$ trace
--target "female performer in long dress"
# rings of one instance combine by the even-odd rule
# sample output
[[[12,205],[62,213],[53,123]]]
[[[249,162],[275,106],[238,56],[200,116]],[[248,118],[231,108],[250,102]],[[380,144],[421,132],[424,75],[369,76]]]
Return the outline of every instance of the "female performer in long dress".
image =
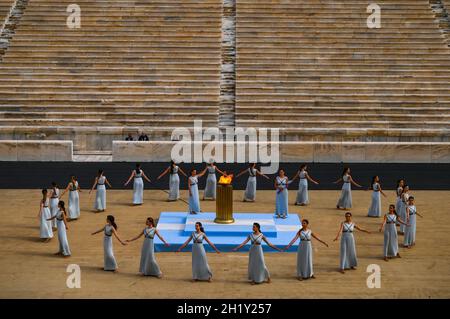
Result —
[[[129,240],[126,240],[126,242],[131,242],[136,240],[143,236],[145,237],[141,252],[140,266],[139,271],[142,275],[147,276],[154,276],[162,279],[162,273],[156,261],[154,249],[154,240],[155,235],[159,237],[163,243],[167,246],[169,245],[160,234],[156,228],[154,220],[151,216],[146,221],[146,227],[135,237]]]
[[[42,192],[42,198],[40,202],[38,217],[40,220],[40,238],[44,240],[44,242],[49,242],[53,236],[52,226],[51,221],[47,220],[51,217],[51,213],[49,207],[49,203],[50,201],[48,197],[48,193],[47,189],[43,189]]]
[[[211,161],[208,165],[207,168],[208,175],[207,177],[205,189],[204,188],[203,200],[215,200],[216,198],[216,188],[217,182],[216,175],[216,171],[220,173],[222,175],[227,175],[217,167],[214,162]]]
[[[67,222],[65,205],[64,201],[59,201],[58,206],[58,211],[56,215],[51,217],[49,220],[57,220],[59,248],[58,252],[54,255],[61,255],[65,257],[70,257],[71,253],[67,237],[68,224]]]
[[[299,183],[297,195],[295,203],[295,205],[305,206],[309,204],[308,187],[308,180],[313,183],[317,185],[319,184],[319,182],[310,177],[307,171],[307,166],[306,164],[302,164],[296,174],[293,178],[292,181],[296,180],[296,178],[299,178]]]
[[[169,181],[169,194],[168,201],[175,201],[179,199],[179,190],[180,180],[178,172],[179,172],[187,178],[187,174],[177,165],[172,160],[170,164],[157,178],[158,181],[160,179],[168,173],[170,174]]]
[[[405,229],[404,240],[404,242],[403,247],[408,248],[410,248],[415,245],[416,231],[416,215],[423,217],[422,215],[417,212],[417,208],[414,204],[414,198],[413,196],[409,196],[408,201],[407,208],[406,206],[407,225]]]
[[[320,239],[318,236],[309,229],[309,221],[306,219],[302,219],[302,227],[297,233],[290,243],[286,246],[284,250],[287,251],[300,237],[300,242],[298,246],[297,259],[297,276],[298,280],[308,279],[311,278],[315,278],[313,268],[313,252],[311,243],[311,239],[314,238],[323,244],[328,248],[328,244]]]
[[[400,211],[401,205],[401,196],[403,192],[403,188],[405,184],[405,183],[404,179],[400,179],[397,181],[396,194],[396,202],[395,207],[396,213],[397,215]],[[403,225],[401,224],[397,221],[396,225],[399,226]]]
[[[408,221],[407,210],[408,200],[410,196],[409,193],[409,186],[404,184],[403,189],[399,199],[401,199],[399,207],[398,216],[403,220],[407,222]],[[403,235],[405,233],[406,227],[405,225],[401,224],[400,226],[399,233]]]
[[[382,190],[380,183],[379,177],[375,175],[372,179],[371,183],[372,195],[372,201],[368,211],[368,216],[371,217],[381,217],[381,199],[380,194],[381,194],[385,197],[387,196],[386,195]]]
[[[342,177],[333,183],[336,184],[342,181],[343,183],[341,195],[336,206],[337,209],[350,209],[352,206],[351,183],[352,184],[358,187],[362,187],[361,185],[355,182],[350,174],[350,168],[347,167],[343,169]]]
[[[68,191],[69,191],[68,209],[68,217],[69,221],[78,219],[80,216],[79,194],[80,191],[81,193],[81,189],[77,180],[76,176],[72,175],[71,180],[68,184],[66,188],[61,195],[60,198]]]
[[[288,186],[291,182],[285,174],[284,170],[280,169],[279,174],[275,179],[274,185],[276,192],[276,201],[275,214],[277,218],[281,218],[286,219],[288,215]]]
[[[151,183],[151,180],[147,177],[142,169],[140,164],[136,164],[136,169],[132,171],[131,175],[127,181],[123,186],[127,186],[132,179],[134,179],[133,188],[133,205],[142,205],[143,203],[143,194],[144,186],[143,177],[147,182]]]
[[[257,169],[256,168],[256,163],[249,163],[249,168],[242,171],[236,175],[236,178],[246,173],[250,174],[249,175],[247,182],[246,189],[244,195],[243,201],[246,202],[254,202],[256,197],[256,191],[257,187],[256,178],[258,176],[262,176],[267,179],[269,180],[270,179],[267,175],[263,174]]]
[[[105,184],[107,184],[111,189],[112,187],[108,180],[104,174],[104,170],[100,169],[97,176],[94,181],[94,183],[89,193],[90,194],[97,186],[96,197],[94,204],[94,208],[98,212],[102,212],[106,210],[106,188]]]
[[[51,216],[54,217],[58,212],[58,204],[59,200],[60,190],[57,185],[56,182],[52,182],[52,188],[50,194],[50,208]],[[56,219],[52,219],[52,224],[53,230],[57,230],[57,221]]]
[[[248,280],[253,284],[258,284],[267,281],[267,284],[271,282],[269,270],[267,268],[265,264],[264,255],[263,250],[261,245],[263,241],[270,247],[276,250],[281,251],[281,249],[271,244],[263,234],[260,230],[260,224],[254,222],[253,227],[253,233],[250,234],[245,241],[240,244],[240,245],[233,249],[233,251],[237,251],[243,247],[247,242],[251,241],[251,247],[249,253],[248,276]]]
[[[352,214],[349,212],[345,212],[345,221],[341,223],[339,231],[334,241],[338,240],[340,235],[342,234],[340,245],[340,272],[344,274],[346,269],[356,269],[357,263],[357,259],[355,242],[353,234],[354,229],[367,233],[371,233],[368,231],[363,229],[354,223],[352,221]]]
[[[398,250],[398,238],[396,226],[397,222],[401,224],[406,224],[402,219],[397,216],[395,209],[395,205],[391,204],[389,207],[389,213],[384,216],[383,222],[379,230],[381,233],[384,228],[384,244],[383,248],[384,256],[384,260],[387,261],[393,257],[400,257]]]
[[[127,245],[127,243],[123,242],[120,238],[117,231],[117,224],[115,223],[115,219],[112,215],[108,215],[106,219],[106,225],[102,228],[97,231],[93,232],[92,235],[102,232],[104,232],[104,266],[103,270],[108,271],[112,271],[116,272],[118,269],[113,250],[113,245],[112,236],[114,235],[122,245]]]
[[[191,170],[191,175],[188,179],[188,183],[189,199],[188,201],[189,205],[189,213],[192,214],[197,214],[201,212],[200,205],[199,195],[198,184],[198,178],[204,176],[207,170],[207,169],[206,167],[201,173],[197,174],[196,168]]]
[[[401,196],[403,192],[403,188],[405,184],[405,183],[404,179],[401,179],[397,181],[396,194],[396,203],[395,208],[396,212],[399,212],[402,199],[401,201]]]
[[[212,272],[208,264],[206,253],[203,244],[203,239],[219,254],[220,252],[213,243],[209,240],[205,234],[204,229],[201,223],[197,222],[195,225],[195,230],[182,246],[177,250],[180,252],[188,245],[191,240],[193,241],[192,250],[192,271],[193,281],[212,281]]]

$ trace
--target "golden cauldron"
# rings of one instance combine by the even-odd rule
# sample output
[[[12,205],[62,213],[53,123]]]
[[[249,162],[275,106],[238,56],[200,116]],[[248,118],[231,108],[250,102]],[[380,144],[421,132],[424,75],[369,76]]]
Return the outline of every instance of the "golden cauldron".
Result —
[[[234,175],[225,175],[221,176],[218,182],[216,192],[216,217],[214,221],[216,223],[225,224],[229,224],[234,223],[233,212],[233,188],[231,184],[232,179]]]

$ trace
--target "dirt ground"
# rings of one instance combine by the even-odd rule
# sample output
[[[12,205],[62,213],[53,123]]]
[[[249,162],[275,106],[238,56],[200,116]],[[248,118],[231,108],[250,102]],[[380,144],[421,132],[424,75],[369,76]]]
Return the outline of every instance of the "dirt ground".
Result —
[[[374,233],[356,233],[357,251],[359,259],[359,268],[342,274],[338,272],[339,252],[339,243],[333,241],[344,213],[334,208],[340,191],[310,191],[310,207],[289,206],[291,213],[300,213],[303,218],[308,218],[313,231],[330,244],[329,249],[314,240],[314,264],[316,279],[300,282],[296,278],[296,253],[266,253],[265,258],[272,277],[272,283],[252,286],[246,281],[248,257],[246,253],[207,254],[214,276],[213,283],[191,283],[191,252],[177,253],[157,253],[157,260],[164,274],[164,279],[142,277],[137,273],[142,239],[125,246],[114,243],[115,254],[119,267],[118,274],[101,271],[103,264],[103,235],[91,236],[91,232],[102,227],[107,213],[94,214],[92,210],[94,194],[89,197],[87,190],[81,193],[81,219],[70,223],[68,234],[72,257],[64,258],[52,255],[59,249],[56,235],[49,243],[42,243],[39,238],[39,221],[37,217],[40,190],[0,190],[0,266],[0,298],[302,298],[450,298],[450,191],[413,191],[419,211],[425,216],[418,219],[416,247],[410,250],[401,248],[402,258],[386,262],[382,260],[383,235],[377,231],[382,220],[366,217],[371,193],[366,191],[353,191],[354,206],[352,210],[355,222]],[[141,231],[147,216],[158,217],[161,211],[186,211],[186,204],[180,201],[170,203],[165,201],[167,195],[160,191],[145,191],[145,204],[140,207],[131,207],[131,190],[108,190],[108,212],[116,217],[121,237],[129,240]],[[234,210],[242,212],[273,212],[274,194],[270,191],[258,191],[256,203],[241,203],[242,191],[235,191]],[[81,289],[69,289],[66,285],[68,264],[78,264],[81,268]],[[369,264],[378,264],[381,268],[381,288],[368,289],[366,282],[369,273],[365,271]],[[384,210],[395,201],[394,191],[387,191],[388,198],[381,198]],[[202,211],[215,211],[215,202],[202,202]],[[290,191],[290,204],[295,200],[295,191]],[[67,195],[62,199],[67,202]]]

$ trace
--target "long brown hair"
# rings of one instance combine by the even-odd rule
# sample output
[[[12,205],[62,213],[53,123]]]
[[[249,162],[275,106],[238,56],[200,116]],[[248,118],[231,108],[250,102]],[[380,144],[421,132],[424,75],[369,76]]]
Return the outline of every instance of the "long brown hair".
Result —
[[[153,218],[152,217],[148,217],[147,220],[148,223],[151,223],[152,226],[155,227],[155,223]]]
[[[58,202],[58,205],[65,215],[67,215],[67,213],[65,207],[65,202],[61,200]]]
[[[198,225],[201,232],[204,233],[205,233],[204,228],[201,222],[196,222],[196,225]]]
[[[393,208],[393,211],[396,216],[397,214],[397,210],[396,212],[395,205],[394,204],[390,204],[389,207],[389,212],[390,214],[390,209]]]
[[[342,177],[346,174],[349,169],[349,167],[344,167],[342,174]]]
[[[115,224],[115,220],[114,216],[110,215],[109,216],[108,214],[107,219],[114,228],[116,231],[118,228],[118,227],[116,223]]]

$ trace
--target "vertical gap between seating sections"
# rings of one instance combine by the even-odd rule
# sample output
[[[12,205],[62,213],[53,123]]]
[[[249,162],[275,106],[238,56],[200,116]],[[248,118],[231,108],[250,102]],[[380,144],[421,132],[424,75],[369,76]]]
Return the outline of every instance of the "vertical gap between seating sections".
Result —
[[[450,8],[447,3],[445,3],[441,0],[429,0],[430,5],[431,9],[437,20],[438,25],[444,36],[445,37],[447,46],[450,47],[450,18],[449,14]]]
[[[15,30],[19,23],[23,14],[28,3],[28,0],[15,0],[12,4],[10,9],[3,22],[0,29],[0,61],[2,61],[3,57],[7,50],[9,46],[11,40],[15,32]]]
[[[221,46],[221,70],[220,87],[219,110],[219,116],[218,123],[219,127],[234,127],[235,123],[235,105],[236,99],[235,95],[236,89],[236,72],[235,68],[236,60],[236,0],[222,0],[222,20],[221,33],[222,37]]]

